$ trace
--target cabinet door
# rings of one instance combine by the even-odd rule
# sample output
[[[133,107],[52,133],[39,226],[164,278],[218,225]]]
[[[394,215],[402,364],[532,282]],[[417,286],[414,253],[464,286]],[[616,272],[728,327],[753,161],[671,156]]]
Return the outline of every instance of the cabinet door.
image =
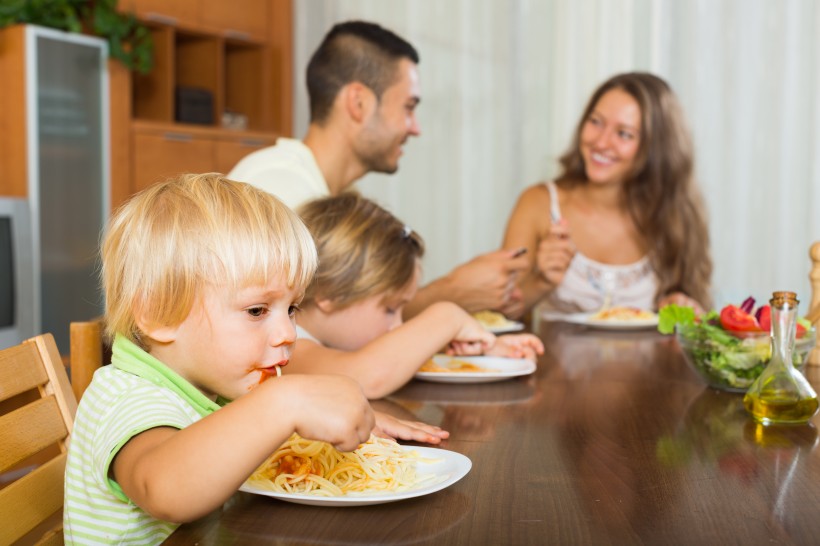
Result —
[[[227,174],[243,157],[254,151],[274,144],[276,139],[272,137],[246,137],[242,138],[218,140],[216,148],[216,171]]]
[[[163,133],[135,133],[133,140],[133,171],[134,191],[139,191],[159,180],[182,173],[190,172],[194,173],[215,172],[215,142],[212,138],[195,135],[181,131],[167,131]]]
[[[107,84],[107,57],[104,40],[79,35],[62,33],[31,25],[27,29],[27,58],[33,63],[36,79],[28,81],[31,114],[27,136],[33,145],[28,181],[32,221],[36,227],[35,282],[39,282],[39,312],[35,317],[38,332],[52,332],[62,355],[69,350],[68,325],[72,320],[87,320],[103,313],[94,258],[98,249],[99,236],[108,215],[109,181],[107,159],[109,151],[107,147],[109,120],[108,103],[102,99],[109,90]]]
[[[180,24],[189,25],[198,23],[201,0],[121,0],[119,10],[132,13],[145,20],[174,25]]]
[[[250,40],[263,41],[267,39],[267,28],[269,20],[269,0],[201,0],[201,16],[200,20],[203,26],[220,31],[225,37],[243,40]]]

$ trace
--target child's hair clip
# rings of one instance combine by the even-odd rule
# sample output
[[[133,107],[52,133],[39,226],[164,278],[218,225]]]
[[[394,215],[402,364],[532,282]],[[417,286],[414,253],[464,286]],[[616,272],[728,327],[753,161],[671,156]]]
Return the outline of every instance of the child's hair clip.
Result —
[[[410,237],[413,232],[413,231],[411,227],[405,224],[403,228],[401,236],[405,239],[410,238]]]

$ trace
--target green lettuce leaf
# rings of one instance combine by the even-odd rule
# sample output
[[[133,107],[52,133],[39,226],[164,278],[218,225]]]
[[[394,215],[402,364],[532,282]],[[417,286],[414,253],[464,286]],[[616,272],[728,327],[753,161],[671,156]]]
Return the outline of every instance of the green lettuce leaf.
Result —
[[[692,307],[680,306],[673,304],[665,306],[659,310],[658,317],[658,332],[665,334],[670,334],[674,333],[676,324],[686,325],[693,324],[695,320],[695,313]]]

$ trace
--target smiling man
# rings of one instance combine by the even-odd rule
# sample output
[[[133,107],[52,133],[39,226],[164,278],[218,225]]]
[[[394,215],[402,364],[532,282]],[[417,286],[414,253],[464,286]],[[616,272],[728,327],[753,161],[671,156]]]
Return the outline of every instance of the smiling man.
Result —
[[[403,146],[409,137],[420,135],[414,109],[420,100],[417,66],[420,58],[413,46],[392,32],[372,23],[353,21],[339,24],[332,28],[310,60],[307,70],[307,83],[310,100],[310,123],[303,141],[281,137],[275,145],[255,152],[242,159],[229,174],[229,178],[253,184],[274,194],[294,209],[307,200],[340,193],[369,172],[396,173]]]
[[[393,173],[397,171],[403,146],[410,137],[421,135],[414,111],[420,100],[418,69],[419,55],[414,47],[396,34],[374,23],[358,21],[336,24],[325,37],[308,64],[307,79],[310,107],[310,122],[305,139],[279,138],[275,145],[249,154],[232,169],[227,178],[252,184],[275,195],[293,209],[310,200],[339,194],[369,172]],[[523,308],[521,294],[515,283],[517,273],[528,266],[527,258],[514,256],[514,250],[499,250],[479,256],[455,268],[452,272],[420,289],[413,301],[405,309],[405,317],[413,316],[434,301],[453,301],[470,312],[493,308],[516,316]]]

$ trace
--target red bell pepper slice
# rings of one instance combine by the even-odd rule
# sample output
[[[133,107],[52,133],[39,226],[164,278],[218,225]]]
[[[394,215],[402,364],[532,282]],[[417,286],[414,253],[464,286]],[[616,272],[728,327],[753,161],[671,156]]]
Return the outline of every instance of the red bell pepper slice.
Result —
[[[754,316],[745,312],[735,305],[727,305],[721,310],[720,317],[720,321],[723,328],[728,331],[745,332],[756,332],[763,331]]]

